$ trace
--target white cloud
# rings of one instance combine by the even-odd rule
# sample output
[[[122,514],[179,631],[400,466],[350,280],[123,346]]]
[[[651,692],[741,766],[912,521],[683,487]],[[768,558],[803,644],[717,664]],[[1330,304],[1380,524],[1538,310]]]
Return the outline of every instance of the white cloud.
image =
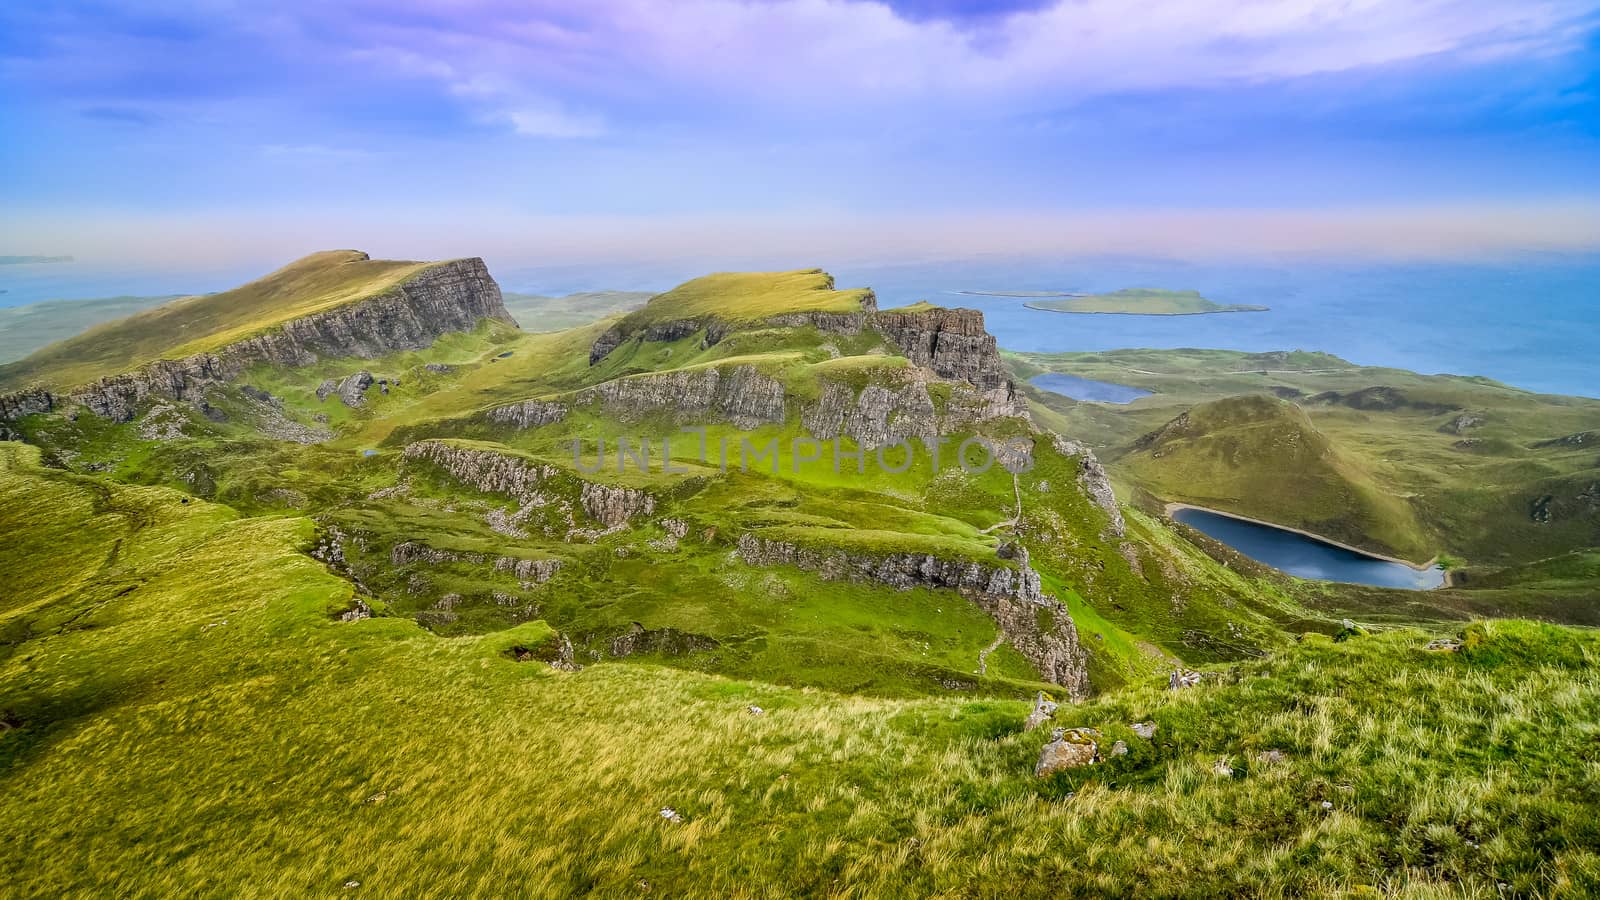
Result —
[[[512,125],[517,134],[534,137],[559,138],[588,138],[602,136],[606,130],[603,123],[598,117],[568,114],[558,109],[514,109],[505,111],[503,115]]]
[[[1430,59],[1469,61],[1560,52],[1580,46],[1596,25],[1594,0],[1145,0],[1067,0],[967,29],[943,20],[910,21],[883,3],[840,0],[590,0],[581,7],[555,2],[527,4],[469,0],[445,28],[460,28],[449,41],[428,40],[426,47],[459,71],[638,95],[679,83],[723,94],[853,105],[926,96],[987,101],[1021,95],[1080,96],[1112,91],[1272,80]]]

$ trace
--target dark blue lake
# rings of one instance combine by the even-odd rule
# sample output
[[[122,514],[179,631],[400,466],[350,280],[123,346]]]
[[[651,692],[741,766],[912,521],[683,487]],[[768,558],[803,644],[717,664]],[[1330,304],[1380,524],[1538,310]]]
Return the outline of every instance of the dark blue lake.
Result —
[[[1193,508],[1180,508],[1173,513],[1174,519],[1234,548],[1247,557],[1301,578],[1416,590],[1439,588],[1444,582],[1444,572],[1436,567],[1420,571],[1405,565],[1366,555],[1292,531]]]
[[[1048,373],[1031,378],[1029,383],[1037,388],[1071,398],[1075,400],[1119,404],[1125,404],[1154,392],[1130,386],[1087,379],[1065,374]]]

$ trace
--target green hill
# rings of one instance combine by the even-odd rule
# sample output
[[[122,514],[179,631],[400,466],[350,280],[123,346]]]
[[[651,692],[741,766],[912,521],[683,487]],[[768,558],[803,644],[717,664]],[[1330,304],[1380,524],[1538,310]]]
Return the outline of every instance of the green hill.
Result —
[[[38,351],[20,361],[0,367],[0,390],[38,384],[54,388],[71,387],[130,370],[155,359],[171,359],[213,350],[296,318],[331,309],[389,290],[431,265],[427,263],[372,260],[362,252],[342,250],[312,254],[239,288],[215,294],[185,298],[97,326],[84,333]]]
[[[1340,451],[1297,405],[1266,395],[1244,395],[1197,405],[1159,429],[1137,440],[1118,464],[1149,490],[1165,498],[1252,516],[1421,562],[1435,556],[1411,509],[1355,459]]]
[[[1117,477],[1142,485],[1147,474],[1178,494],[1183,486],[1132,450],[1140,439],[1197,406],[1241,395],[1272,395],[1295,405],[1332,449],[1354,484],[1373,484],[1408,509],[1389,522],[1396,550],[1410,540],[1424,558],[1435,550],[1487,568],[1526,564],[1592,546],[1600,518],[1600,461],[1583,435],[1600,429],[1600,400],[1534,394],[1482,378],[1420,374],[1396,369],[1357,366],[1328,354],[1295,351],[1266,353],[1190,349],[1184,350],[1129,350],[1073,354],[1015,354],[1009,360],[1021,376],[1053,371],[1155,391],[1125,406],[1077,402],[1044,391],[1030,390],[1031,399],[1059,416],[1059,427],[1101,450]],[[1328,508],[1325,493],[1310,492],[1306,508],[1296,511],[1290,493],[1240,490],[1234,512],[1289,523],[1311,520]],[[1245,482],[1248,474],[1212,472],[1207,480]]]
[[[1291,579],[1173,528],[1148,503],[1120,504],[1091,454],[1039,426],[1066,422],[1067,403],[1024,417],[977,314],[914,308],[879,317],[866,290],[836,291],[825,272],[713,275],[660,295],[640,310],[564,332],[528,334],[493,316],[383,355],[256,363],[181,397],[150,390],[116,418],[64,403],[8,423],[28,444],[0,443],[0,691],[0,878],[20,895],[421,893],[706,896],[1132,895],[1171,883],[1196,896],[1583,892],[1600,883],[1592,781],[1582,766],[1600,716],[1594,634],[1525,622],[1460,623],[1466,615],[1552,605],[1513,574],[1483,577],[1493,608]],[[1304,493],[1337,504],[1382,481],[1321,429],[1320,416],[1369,416],[1398,398],[1343,387],[1304,408],[1262,396],[1204,404],[1157,422],[1137,454],[1172,462],[1185,477],[1247,491],[1221,462],[1273,466],[1271,494]],[[1034,770],[1054,726],[1095,729],[1094,764],[1041,777]],[[327,280],[306,276],[257,308],[326,309]],[[956,448],[982,439],[1009,461],[1025,447],[1031,465],[962,467]],[[1586,555],[1545,563],[1539,585],[1592,581]],[[1066,701],[1041,730],[1022,727],[1038,691]],[[98,331],[102,343],[128,343],[151,326],[136,319]],[[1198,687],[1168,690],[1173,669],[1203,669]],[[1539,452],[1585,453],[1578,437]],[[1344,629],[1347,614],[1392,627]]]
[[[533,896],[649,893],[674,896],[826,894],[840,879],[867,896],[966,894],[977,872],[1013,897],[1140,893],[1181,878],[1181,895],[1586,895],[1600,888],[1595,785],[1585,769],[1600,711],[1591,671],[1600,649],[1591,633],[1509,621],[1468,627],[1461,652],[1425,652],[1426,633],[1404,630],[1337,643],[1318,636],[1175,693],[1153,679],[1056,713],[1057,723],[1098,729],[1104,762],[1044,779],[1032,774],[1043,736],[1021,730],[1029,703],[959,695],[897,700],[789,687],[624,661],[563,674],[538,660],[552,648],[552,629],[538,621],[475,637],[439,638],[404,617],[337,622],[354,589],[301,551],[312,542],[313,523],[301,517],[246,518],[167,489],[130,487],[41,468],[32,449],[0,443],[0,575],[15,587],[0,609],[0,826],[0,876],[19,895],[262,893],[301,896],[356,892],[399,897],[442,883],[456,896],[503,895],[509,882]]]
[[[832,276],[818,269],[770,273],[719,273],[695,279],[653,298],[640,310],[630,314],[623,320],[624,326],[636,326],[665,321],[713,316],[730,321],[752,321],[792,312],[858,313],[871,292],[865,289],[836,290]]]

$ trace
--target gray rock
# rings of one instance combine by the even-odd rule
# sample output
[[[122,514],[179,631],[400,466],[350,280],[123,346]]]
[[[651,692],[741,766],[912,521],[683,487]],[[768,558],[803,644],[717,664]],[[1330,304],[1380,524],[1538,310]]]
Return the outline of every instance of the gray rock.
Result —
[[[1158,726],[1152,722],[1133,723],[1130,727],[1138,737],[1147,740],[1152,739],[1158,730]]]
[[[1044,777],[1059,771],[1091,765],[1097,761],[1096,735],[1085,729],[1058,729],[1051,742],[1044,746],[1035,768],[1035,777]]]
[[[1034,708],[1024,722],[1023,731],[1030,731],[1040,726],[1052,718],[1059,705],[1051,700],[1041,691],[1037,694]]]
[[[1203,677],[1200,673],[1179,668],[1172,673],[1169,679],[1168,690],[1179,690],[1194,687],[1200,684]]]
[[[566,405],[558,401],[545,401],[533,399],[491,409],[484,415],[492,422],[523,429],[557,423],[565,419],[568,409]]]
[[[1125,741],[1116,740],[1109,751],[1109,755],[1115,757],[1127,755],[1130,751]]]

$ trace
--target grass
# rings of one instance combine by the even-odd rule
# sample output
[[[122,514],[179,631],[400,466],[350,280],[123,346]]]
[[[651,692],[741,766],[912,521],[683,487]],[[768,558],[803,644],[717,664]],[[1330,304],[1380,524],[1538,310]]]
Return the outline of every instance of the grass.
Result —
[[[1222,305],[1205,298],[1197,291],[1138,288],[1127,288],[1104,294],[1070,297],[1058,299],[1034,299],[1025,304],[1029,308],[1050,311],[1085,314],[1178,315],[1186,315],[1229,312],[1265,311],[1267,307],[1242,305]]]
[[[719,273],[695,279],[651,299],[644,308],[628,315],[622,323],[629,330],[655,322],[712,316],[727,321],[743,322],[754,321],[785,313],[800,312],[857,313],[871,293],[865,289],[835,290],[832,277],[818,268],[785,272],[757,273]]]
[[[1295,352],[1253,354],[1219,350],[1123,350],[1103,353],[1014,355],[1009,358],[1022,375],[1054,371],[1156,391],[1125,406],[1079,403],[1030,388],[1029,394],[1063,430],[1098,448],[1116,476],[1131,488],[1144,487],[1171,500],[1237,499],[1228,510],[1290,524],[1314,521],[1335,507],[1326,492],[1306,491],[1315,508],[1293,509],[1302,496],[1288,491],[1239,488],[1251,476],[1245,468],[1220,459],[1183,479],[1159,476],[1163,466],[1183,466],[1182,454],[1152,461],[1134,443],[1198,406],[1236,396],[1268,394],[1290,400],[1337,460],[1327,484],[1345,483],[1347,536],[1375,525],[1372,548],[1421,559],[1442,551],[1474,567],[1496,568],[1528,563],[1592,545],[1600,509],[1581,499],[1590,485],[1600,483],[1600,461],[1591,445],[1559,443],[1562,437],[1600,428],[1600,401],[1529,393],[1482,378],[1425,375],[1394,369],[1357,366],[1327,354]],[[1548,521],[1532,516],[1536,501],[1551,496]]]
[[[892,699],[803,690],[629,662],[591,667],[573,676],[509,658],[508,648],[548,643],[551,631],[536,621],[483,637],[439,638],[400,618],[339,624],[328,616],[348,603],[350,587],[298,552],[312,534],[303,518],[247,519],[163,489],[127,487],[38,468],[29,449],[0,445],[0,516],[10,540],[0,547],[0,574],[23,591],[6,596],[0,702],[8,727],[0,733],[0,875],[18,895],[217,894],[264,896],[333,894],[354,880],[366,896],[638,893],[674,896],[1131,895],[1161,884],[1169,895],[1587,896],[1600,888],[1600,832],[1590,811],[1600,800],[1600,644],[1592,633],[1510,621],[1471,626],[1461,654],[1424,653],[1426,634],[1404,629],[1343,642],[1310,638],[1186,692],[1167,692],[1148,680],[1057,714],[1062,724],[1091,726],[1130,745],[1130,754],[1073,774],[1035,780],[1031,768],[1043,737],[1019,731],[1027,703],[966,698]],[[1135,738],[1127,723],[1155,721],[1154,740]]]
[[[432,264],[372,260],[357,251],[330,251],[313,254],[246,285],[226,292],[183,299],[115,321],[101,324],[80,335],[39,350],[23,360],[0,367],[0,388],[12,389],[36,383],[55,388],[75,387],[105,376],[121,373],[158,359],[174,359],[213,350],[294,319],[378,294],[399,284]]]
[[[519,431],[483,418],[482,410],[527,398],[566,396],[613,377],[751,364],[781,381],[794,404],[787,421],[748,432],[710,424],[709,441],[789,444],[822,383],[899,384],[909,373],[876,337],[761,325],[775,313],[840,300],[820,273],[719,277],[631,315],[748,317],[722,340],[630,341],[593,366],[588,347],[618,319],[545,335],[488,323],[419,352],[244,374],[302,424],[323,416],[336,438],[310,447],[266,439],[237,388],[209,397],[226,422],[184,407],[186,437],[152,441],[134,424],[38,415],[20,424],[36,447],[0,442],[0,449],[0,775],[0,879],[17,895],[441,895],[882,896],[1325,896],[1587,896],[1599,891],[1600,636],[1517,620],[1396,628],[1419,619],[1590,610],[1597,554],[1560,553],[1526,567],[1461,566],[1471,590],[1411,594],[1298,583],[1171,526],[1135,491],[1119,537],[1079,485],[1081,463],[1041,443],[1029,473],[934,471],[927,453],[901,474],[794,468],[584,475],[571,469],[571,438],[678,436],[672,410],[628,411],[575,403],[562,422]],[[996,566],[999,541],[1018,541],[1076,623],[1097,697],[1060,710],[1057,724],[1096,728],[1131,752],[1065,775],[1032,777],[1044,733],[1020,731],[1039,675],[979,608],[951,590],[897,590],[742,562],[734,551],[744,533],[875,556],[907,552]],[[1388,415],[1340,360],[1292,353],[1279,358],[1184,357],[1183,367],[1225,380],[1337,377],[1338,400],[1216,402],[1143,451],[1211,461],[1242,458],[1262,428],[1384,484],[1391,471],[1339,442],[1342,422]],[[534,502],[476,490],[398,451],[421,438],[557,468]],[[655,495],[656,512],[616,531],[569,539],[564,530],[585,478],[627,484]],[[318,382],[363,368],[392,381],[357,410],[314,396]],[[498,557],[563,563],[548,583],[524,583],[491,562]],[[1141,415],[1165,424],[1165,395],[1095,427],[1137,437]],[[1084,413],[1036,394],[1040,422],[1067,427]],[[406,541],[457,557],[395,565],[392,550]],[[1211,673],[1192,691],[1162,689],[1176,664]],[[1338,643],[1327,637],[1348,614],[1377,632]],[[338,538],[342,579],[307,553]],[[545,664],[569,640],[582,672],[561,674]],[[1409,383],[1405,416],[1443,418]],[[1552,402],[1547,425],[1580,421],[1585,408]],[[1459,654],[1421,649],[1441,632],[1465,638]],[[630,657],[613,648],[639,631],[658,640]],[[377,616],[341,623],[360,591]],[[1017,423],[989,422],[975,430],[1015,437]],[[1558,444],[1539,451],[1574,462],[1581,449]],[[1136,738],[1130,723],[1157,722],[1155,739]],[[1224,474],[1197,466],[1186,477],[1220,482]]]

